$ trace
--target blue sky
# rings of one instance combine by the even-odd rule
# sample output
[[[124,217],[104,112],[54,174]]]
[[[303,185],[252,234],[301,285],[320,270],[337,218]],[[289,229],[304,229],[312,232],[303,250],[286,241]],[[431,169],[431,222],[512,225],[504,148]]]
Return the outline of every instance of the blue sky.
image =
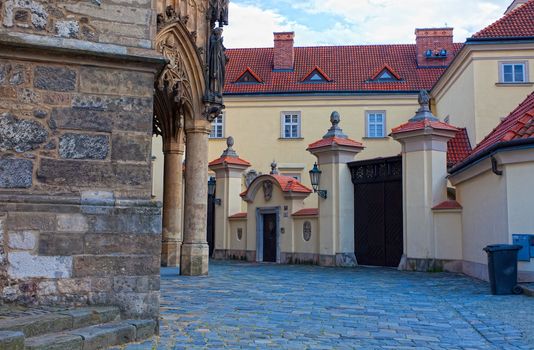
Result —
[[[290,30],[296,33],[296,46],[373,44],[394,43],[414,43],[414,28],[450,26],[455,28],[455,41],[462,42],[469,36],[500,18],[513,0],[330,0],[230,0],[230,25],[225,30],[225,45],[230,48],[245,47],[272,47],[273,32]]]

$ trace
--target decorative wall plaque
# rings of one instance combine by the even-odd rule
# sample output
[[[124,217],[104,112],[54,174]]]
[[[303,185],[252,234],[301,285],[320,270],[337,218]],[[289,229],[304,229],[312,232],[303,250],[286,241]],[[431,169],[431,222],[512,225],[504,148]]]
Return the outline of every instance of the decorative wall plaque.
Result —
[[[243,230],[242,228],[238,228],[237,231],[237,238],[240,242],[242,240],[243,234]]]
[[[303,225],[303,238],[305,241],[309,241],[311,239],[312,229],[311,222],[309,221],[305,221]]]
[[[263,185],[264,197],[265,201],[270,201],[272,197],[273,187],[273,183],[270,181],[266,181],[262,183],[264,184]]]

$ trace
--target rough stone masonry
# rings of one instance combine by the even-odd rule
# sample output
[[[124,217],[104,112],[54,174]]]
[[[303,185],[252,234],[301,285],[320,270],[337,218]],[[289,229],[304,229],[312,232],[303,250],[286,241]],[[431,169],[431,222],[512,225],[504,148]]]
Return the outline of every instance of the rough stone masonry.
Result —
[[[159,273],[161,241],[161,208],[151,200],[151,151],[153,88],[155,77],[166,62],[152,51],[152,38],[155,27],[155,16],[151,0],[64,1],[8,0],[0,3],[0,301],[30,305],[47,304],[62,305],[117,304],[126,317],[157,317],[159,310]]]

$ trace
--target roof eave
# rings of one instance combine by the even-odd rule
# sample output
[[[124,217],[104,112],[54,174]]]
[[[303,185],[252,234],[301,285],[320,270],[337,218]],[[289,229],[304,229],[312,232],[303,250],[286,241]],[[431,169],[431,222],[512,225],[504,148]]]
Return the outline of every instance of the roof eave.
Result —
[[[529,36],[531,37],[493,37],[489,38],[483,37],[480,38],[476,37],[471,37],[466,39],[466,44],[477,44],[500,43],[506,42],[515,43],[529,43],[534,42],[534,36]]]
[[[464,170],[474,164],[482,160],[491,156],[499,151],[506,149],[513,149],[517,147],[526,146],[530,146],[534,147],[534,137],[523,139],[519,139],[501,142],[495,144],[473,155],[468,157],[462,161],[453,166],[449,171],[450,175],[454,175]]]

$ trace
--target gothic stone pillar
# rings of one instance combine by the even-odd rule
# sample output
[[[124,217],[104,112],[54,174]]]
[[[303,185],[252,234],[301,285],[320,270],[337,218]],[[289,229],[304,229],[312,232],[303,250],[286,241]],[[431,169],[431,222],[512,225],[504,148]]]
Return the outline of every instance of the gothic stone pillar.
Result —
[[[186,169],[185,200],[184,223],[184,231],[181,258],[180,271],[182,275],[193,276],[204,275],[208,275],[209,248],[206,235],[207,223],[207,202],[208,194],[207,190],[208,174],[208,137],[211,128],[210,122],[204,119],[191,121],[191,125],[186,126]]]
[[[163,221],[163,233],[161,263],[163,267],[177,267],[180,263],[180,255],[182,240],[182,166],[184,151],[184,145],[174,142],[164,143],[164,176]]]

